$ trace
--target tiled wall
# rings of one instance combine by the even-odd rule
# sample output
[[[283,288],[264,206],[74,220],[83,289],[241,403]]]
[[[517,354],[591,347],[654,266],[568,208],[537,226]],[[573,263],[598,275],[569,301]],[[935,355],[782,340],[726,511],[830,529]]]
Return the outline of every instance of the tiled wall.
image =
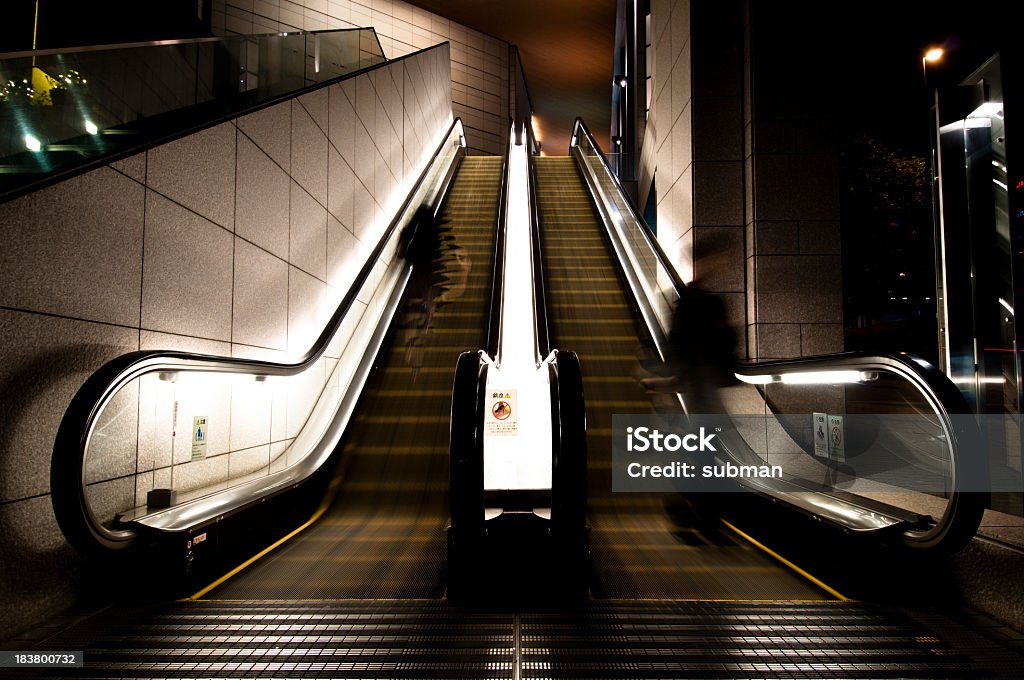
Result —
[[[692,49],[689,26],[690,0],[653,0],[651,6],[651,43],[654,53],[653,65],[650,65],[654,100],[641,149],[641,164],[646,168],[656,168],[657,218],[659,241],[685,281],[693,279],[693,231],[694,223],[693,204],[694,172],[692,148],[693,102],[691,69]],[[642,176],[654,175],[650,170],[640,172]]]
[[[643,202],[656,173],[658,238],[685,280],[698,279],[704,288],[721,296],[740,339],[739,355],[757,359],[796,357],[842,350],[841,269],[839,246],[837,156],[826,131],[828,117],[814,112],[815,103],[800,91],[806,82],[793,78],[792,69],[773,57],[773,30],[767,25],[753,31],[766,42],[753,63],[749,58],[750,23],[743,0],[703,3],[686,0],[653,0],[651,17],[654,102],[641,148],[640,195]]]
[[[462,118],[466,129],[467,142],[473,153],[503,154],[508,127],[509,107],[508,44],[437,15],[399,0],[212,0],[212,23],[215,34],[246,34],[285,31],[364,27],[375,27],[386,57],[393,58],[445,41],[451,44],[452,103],[454,115]]]
[[[827,59],[808,60],[800,65],[800,77],[794,77],[794,63],[805,61],[799,49],[806,37],[764,3],[751,3],[744,19],[744,78],[750,104],[744,111],[748,257],[747,274],[749,297],[748,340],[752,358],[764,360],[838,352],[844,350],[840,228],[839,159],[834,102],[828,84],[835,80]]]
[[[652,4],[651,28],[654,57],[652,76],[654,103],[641,149],[641,176],[647,184],[641,192],[644,199],[656,167],[657,221],[659,239],[685,281],[699,280],[701,287],[723,298],[731,325],[740,330],[746,324],[743,259],[743,198],[740,111],[740,78],[738,55],[731,55],[720,37],[725,25],[720,15],[723,4],[692,3],[688,0],[655,0]],[[739,353],[743,356],[742,333],[738,333],[741,339]],[[729,63],[735,65],[735,74],[728,71]],[[691,28],[699,23],[701,31]]]
[[[78,560],[55,523],[49,496],[50,460],[56,428],[74,392],[98,366],[117,355],[136,349],[172,349],[289,361],[309,348],[385,227],[450,122],[450,55],[445,45],[181,139],[0,205],[3,245],[0,255],[0,433],[0,595],[7,604],[0,612],[0,639],[74,601]],[[197,466],[164,435],[154,438],[151,414],[160,412],[159,391],[128,391],[117,400],[97,442],[100,458],[87,472],[91,498],[100,514],[130,505],[149,488],[169,484],[172,464],[179,489],[230,468],[243,473],[261,469],[296,433],[332,362],[327,356],[302,386],[279,399],[266,395],[241,403],[222,391],[204,395],[179,418],[179,427],[190,429],[192,410],[205,408],[221,425],[212,427],[206,459]]]

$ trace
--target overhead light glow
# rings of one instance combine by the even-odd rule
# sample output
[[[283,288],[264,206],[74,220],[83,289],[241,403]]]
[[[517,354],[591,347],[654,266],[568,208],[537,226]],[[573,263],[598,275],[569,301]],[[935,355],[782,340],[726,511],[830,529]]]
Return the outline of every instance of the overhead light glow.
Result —
[[[944,50],[941,48],[931,48],[925,53],[924,57],[925,61],[929,62],[933,62],[937,61],[942,58],[944,54]]]
[[[97,125],[89,120],[85,120],[85,128],[88,134],[93,135],[97,135],[99,130]]]
[[[36,152],[41,151],[41,142],[31,134],[24,134],[24,140],[26,148],[31,151]]]

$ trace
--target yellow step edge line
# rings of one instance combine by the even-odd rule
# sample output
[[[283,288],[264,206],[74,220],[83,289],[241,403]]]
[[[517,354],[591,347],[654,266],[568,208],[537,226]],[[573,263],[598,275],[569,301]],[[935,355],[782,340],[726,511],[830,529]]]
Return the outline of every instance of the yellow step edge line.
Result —
[[[719,520],[733,532],[741,537],[754,546],[766,553],[815,585],[840,601],[846,602],[851,600],[839,592],[808,572],[761,543],[724,519]]]
[[[397,604],[406,603],[419,603],[423,602],[440,603],[441,598],[309,598],[287,599],[274,598],[276,599],[238,599],[204,600],[208,602],[229,603],[345,603],[393,603]]]
[[[773,598],[762,599],[750,598],[731,599],[727,598],[659,598],[655,597],[645,598],[607,598],[591,597],[590,600],[594,602],[602,602],[612,604],[628,604],[638,602],[681,603],[776,603],[780,604],[795,603],[823,604],[831,601],[800,598],[777,599]]]
[[[302,532],[317,521],[331,505],[341,480],[341,475],[337,475],[332,479],[320,505],[311,517],[305,523],[228,572],[210,584],[188,597],[184,601],[199,601],[204,596],[230,579],[263,557],[276,549]]]

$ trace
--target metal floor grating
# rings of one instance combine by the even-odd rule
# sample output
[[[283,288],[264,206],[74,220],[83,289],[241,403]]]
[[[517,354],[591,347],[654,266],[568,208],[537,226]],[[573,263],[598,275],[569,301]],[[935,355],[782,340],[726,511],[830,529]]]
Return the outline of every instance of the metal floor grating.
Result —
[[[437,600],[373,601],[352,600],[315,602],[181,602],[148,610],[107,612],[65,631],[37,649],[84,650],[86,665],[79,669],[9,671],[4,677],[35,678],[259,678],[263,677],[416,678],[943,678],[1014,677],[1022,660],[1004,657],[996,668],[906,617],[863,604],[848,602],[686,602],[598,601],[567,611],[524,611],[468,609]]]

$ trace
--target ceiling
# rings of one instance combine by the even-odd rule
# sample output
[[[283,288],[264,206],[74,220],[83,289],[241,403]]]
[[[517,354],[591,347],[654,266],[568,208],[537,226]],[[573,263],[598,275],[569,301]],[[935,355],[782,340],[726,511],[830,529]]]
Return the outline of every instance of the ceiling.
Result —
[[[608,150],[615,27],[616,0],[410,0],[412,4],[513,44],[519,49],[535,114],[537,131],[544,152],[550,155],[567,155],[572,124],[578,115],[585,120],[604,150]]]

